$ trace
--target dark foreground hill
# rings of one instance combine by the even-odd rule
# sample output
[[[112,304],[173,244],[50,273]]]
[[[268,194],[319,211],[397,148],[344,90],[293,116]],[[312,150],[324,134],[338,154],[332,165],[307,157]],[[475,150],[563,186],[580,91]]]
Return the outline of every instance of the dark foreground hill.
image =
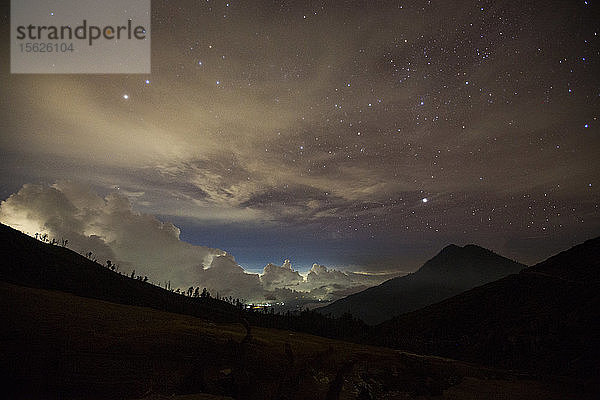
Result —
[[[376,326],[367,340],[371,342],[425,354],[434,354],[503,368],[536,371],[541,374],[555,374],[576,376],[599,382],[600,372],[600,238],[596,238],[565,251],[519,273],[468,291],[459,295],[417,311],[405,314]]]
[[[472,245],[461,247],[454,245],[449,245],[414,273],[389,280],[379,285],[339,300],[327,306],[317,309],[319,313],[337,316],[349,313],[369,324],[377,324],[398,315],[430,305],[470,289],[520,271],[525,265],[510,260],[478,246]]]
[[[117,273],[81,255],[66,248],[42,242],[4,225],[0,224],[0,281],[38,288],[60,290],[81,296],[123,304],[148,307],[160,310],[199,317],[218,322],[247,322],[254,325],[307,332],[324,336],[352,338],[360,337],[364,329],[364,323],[351,319],[331,319],[314,312],[304,311],[295,315],[279,315],[272,313],[261,313],[243,309],[243,305],[239,303],[235,305],[210,297],[191,297],[173,292],[128,276]]]
[[[543,382],[505,372],[441,358],[420,356],[384,348],[347,343],[310,335],[273,329],[253,328],[249,339],[242,324],[215,323],[185,315],[168,313],[148,308],[123,305],[77,296],[63,292],[23,287],[0,282],[0,373],[2,384],[2,398],[19,400],[80,399],[214,400],[219,399],[293,400],[372,399],[497,399],[528,400],[537,399],[594,398],[592,393],[584,393],[580,384],[574,381]]]
[[[238,321],[238,313],[233,305],[211,298],[195,298],[183,296],[142,281],[115,272],[75,252],[63,247],[44,243],[0,223],[0,280],[26,286],[59,290],[82,296],[124,304],[150,307],[166,311],[192,315],[219,321]]]

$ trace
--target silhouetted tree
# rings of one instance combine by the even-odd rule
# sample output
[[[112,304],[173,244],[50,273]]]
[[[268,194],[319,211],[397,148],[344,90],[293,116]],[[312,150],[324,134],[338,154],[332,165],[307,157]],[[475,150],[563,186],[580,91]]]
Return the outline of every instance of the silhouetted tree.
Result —
[[[135,270],[133,270],[131,274],[131,278],[134,279],[135,277]]]
[[[203,288],[202,292],[200,296],[200,297],[204,299],[209,298],[210,298],[210,294],[207,290],[206,288]]]

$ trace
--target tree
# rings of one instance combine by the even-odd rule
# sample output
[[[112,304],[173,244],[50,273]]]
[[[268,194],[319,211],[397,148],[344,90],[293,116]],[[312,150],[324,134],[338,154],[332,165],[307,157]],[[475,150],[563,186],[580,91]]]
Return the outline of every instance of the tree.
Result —
[[[131,274],[131,278],[134,279],[135,277],[135,270],[133,270]]]
[[[112,263],[111,260],[107,260],[106,263],[108,269],[111,269],[111,266],[114,271],[114,267],[112,267]]]
[[[187,295],[190,297],[192,297],[192,296],[194,289],[193,287],[189,287],[187,291]]]
[[[196,287],[194,292],[193,297],[198,298],[200,296],[199,291],[199,287]]]

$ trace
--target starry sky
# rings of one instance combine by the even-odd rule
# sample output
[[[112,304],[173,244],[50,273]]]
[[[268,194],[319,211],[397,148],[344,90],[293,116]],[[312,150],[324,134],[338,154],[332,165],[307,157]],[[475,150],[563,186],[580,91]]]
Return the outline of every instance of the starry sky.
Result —
[[[115,190],[131,199],[134,209],[179,226],[182,240],[227,250],[249,271],[288,258],[301,270],[315,262],[360,271],[412,271],[448,243],[476,243],[524,263],[533,263],[581,241],[600,235],[600,161],[600,23],[597,1],[265,1],[152,1],[152,73],[147,75],[11,75],[9,64],[9,2],[2,1],[0,31],[3,40],[0,70],[0,199],[6,199],[27,183],[50,184],[63,180],[85,182],[103,196]]]

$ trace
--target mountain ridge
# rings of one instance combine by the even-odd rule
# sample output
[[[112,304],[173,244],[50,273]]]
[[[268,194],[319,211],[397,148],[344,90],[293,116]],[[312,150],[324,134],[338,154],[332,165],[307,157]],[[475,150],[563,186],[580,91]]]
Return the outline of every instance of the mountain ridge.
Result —
[[[338,316],[348,313],[372,325],[380,323],[397,315],[424,307],[472,288],[501,278],[512,273],[517,273],[527,266],[499,255],[478,245],[470,244],[461,247],[454,244],[448,244],[439,253],[423,264],[419,270],[407,275],[391,279],[379,285],[349,296],[316,310],[322,313]]]
[[[600,318],[600,236],[568,249],[520,272],[469,290],[450,298],[418,310],[403,314],[375,326],[366,340],[373,343],[415,352],[453,358],[502,368],[535,371],[546,374],[594,377],[599,377],[600,341],[600,329],[596,323]]]

